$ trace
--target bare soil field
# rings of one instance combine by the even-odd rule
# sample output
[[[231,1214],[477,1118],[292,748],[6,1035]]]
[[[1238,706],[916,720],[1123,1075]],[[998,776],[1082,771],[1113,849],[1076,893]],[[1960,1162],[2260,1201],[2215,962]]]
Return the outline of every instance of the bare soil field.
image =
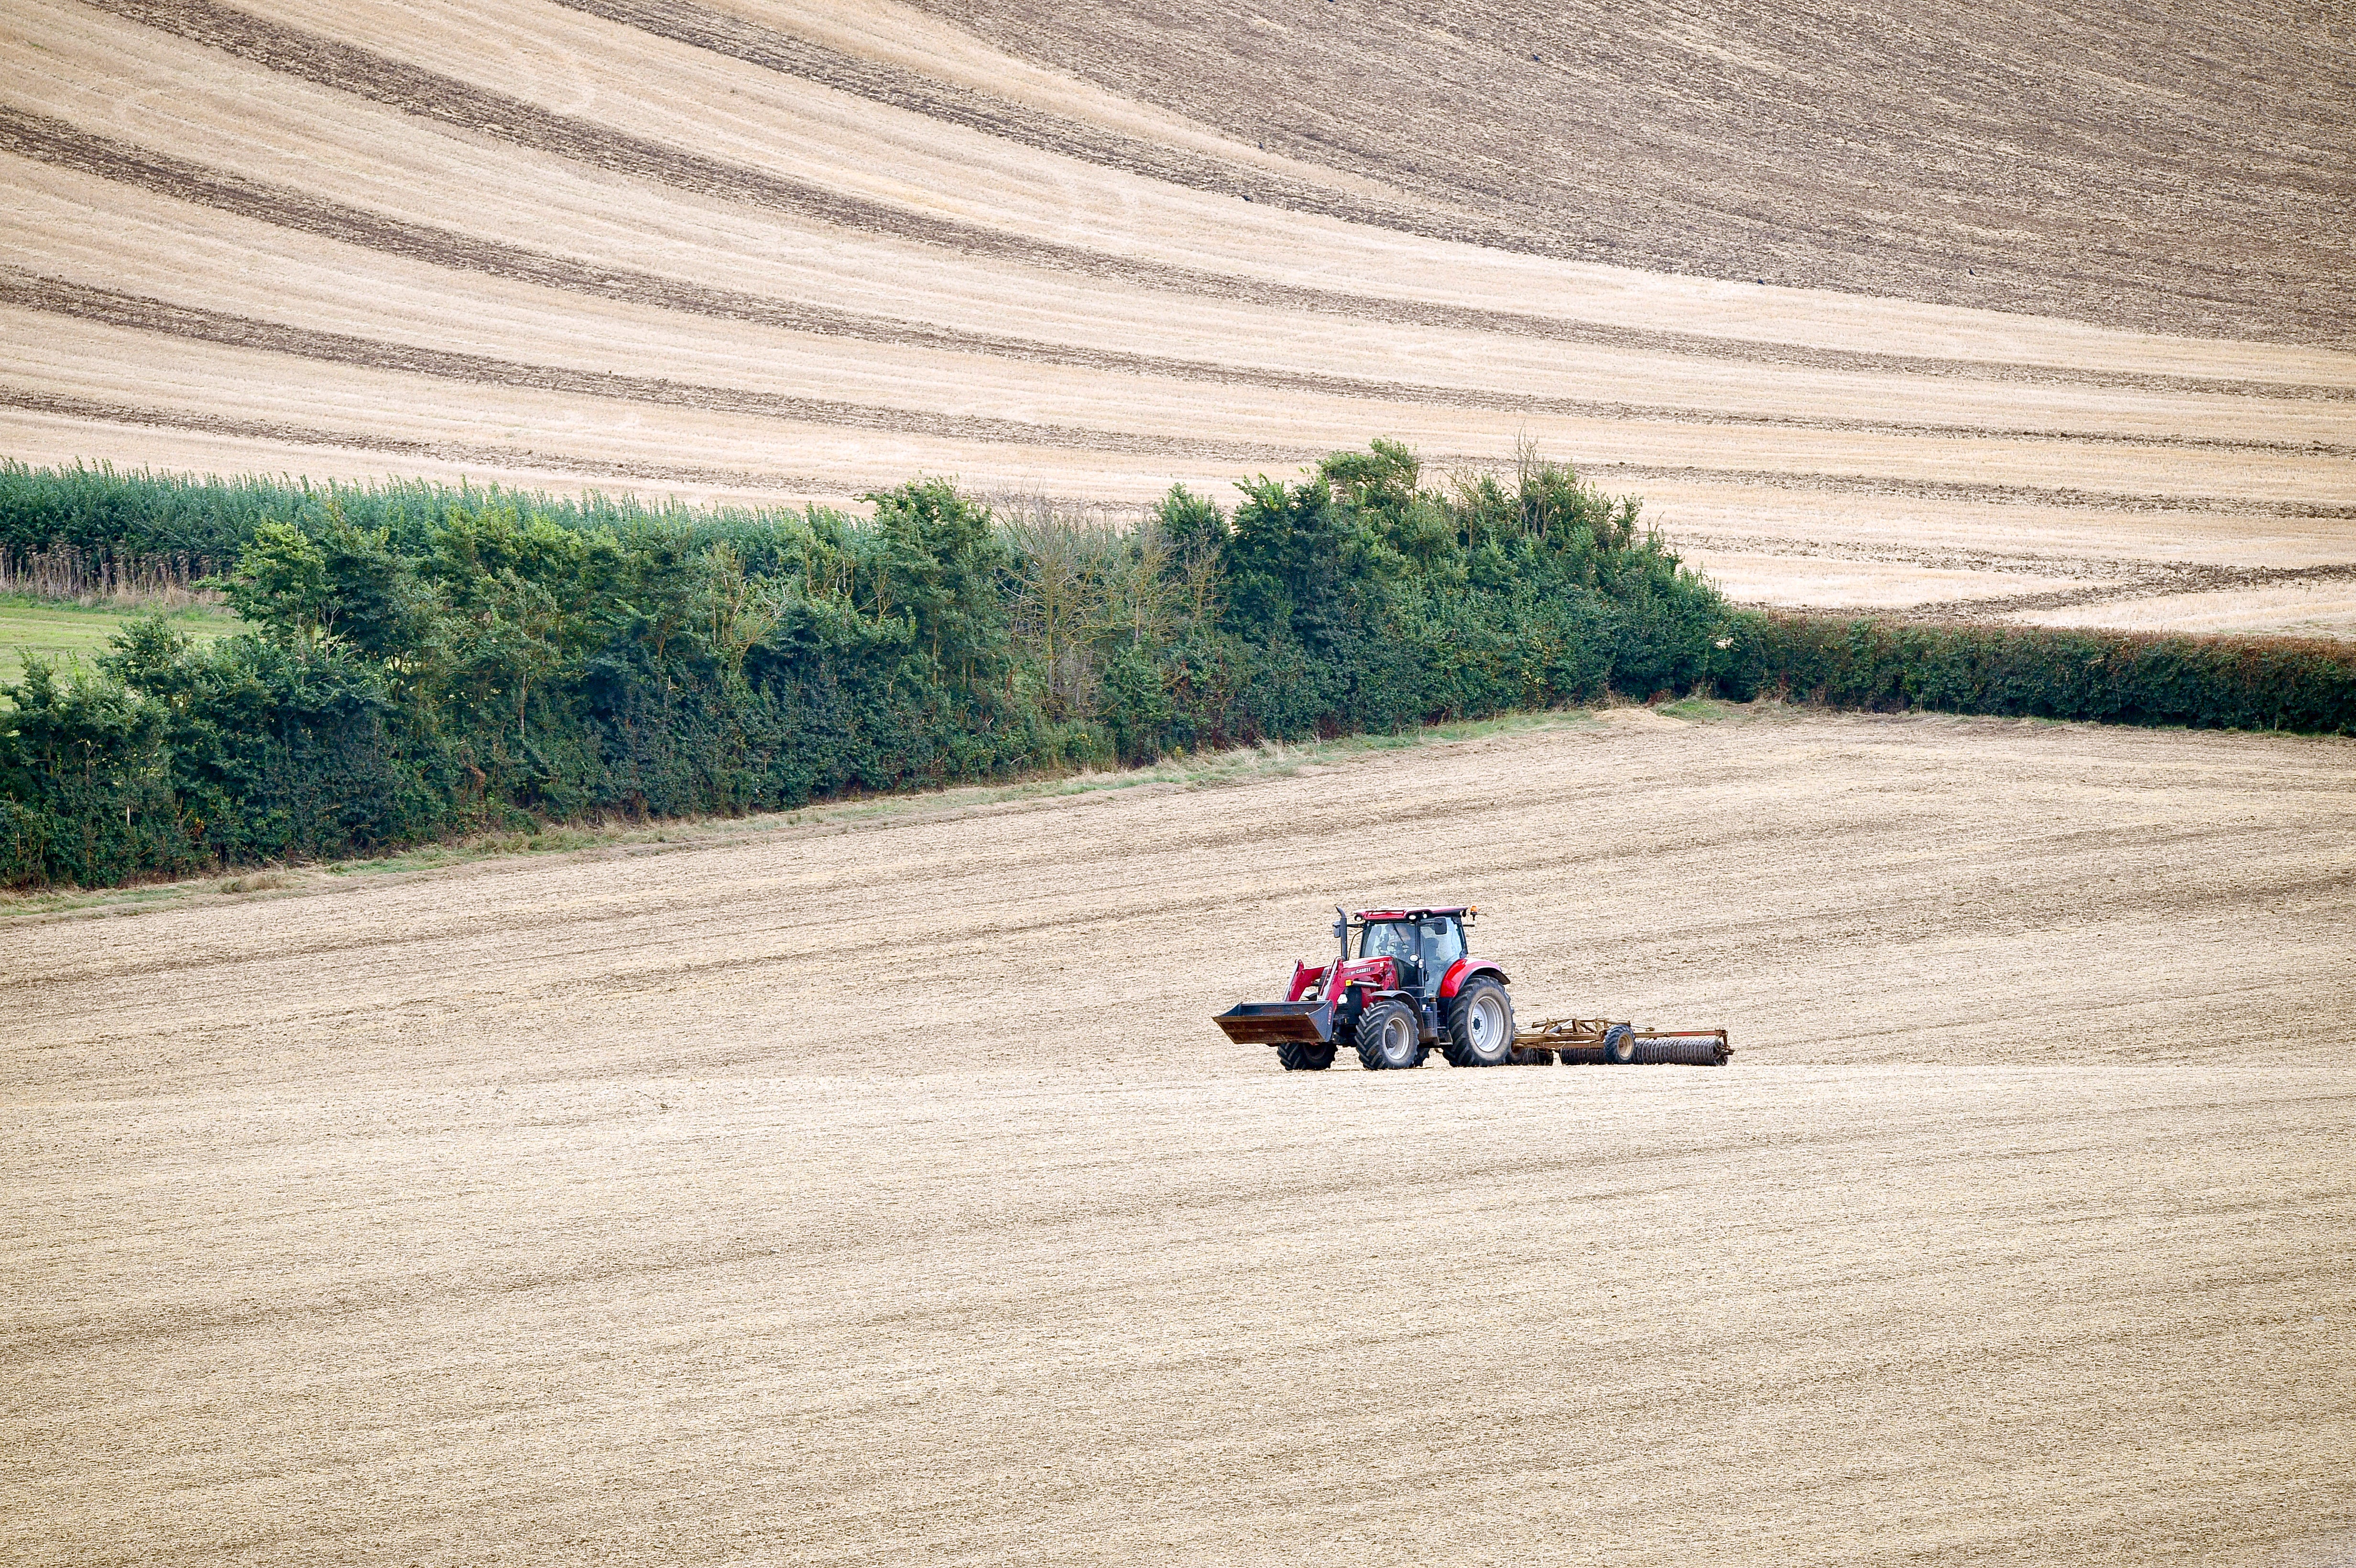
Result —
[[[1351,171],[1480,219],[1488,243],[1649,268],[2100,320],[2198,336],[2244,336],[2350,344],[2356,269],[2339,219],[2356,192],[2344,93],[2356,31],[2333,7],[2222,10],[2102,1],[2072,5],[2010,0],[1960,14],[1901,0],[1751,6],[1479,1],[1408,10],[1341,0],[1266,0],[1211,5],[1114,0],[1044,7],[1025,0],[916,0],[1012,51],[1310,161]],[[690,10],[660,0],[570,0],[583,8],[680,30],[650,16]],[[723,0],[749,16],[762,0]]]
[[[1527,721],[1404,748],[1362,743],[705,827],[680,839],[393,874],[308,870],[268,893],[207,891],[8,917],[0,936],[0,1499],[11,1562],[1560,1563],[2346,1563],[2356,1541],[2344,1456],[2356,1433],[2356,747],[2303,739],[1687,707]],[[1439,896],[1477,901],[1526,1019],[1569,1009],[1733,1029],[1730,1067],[1285,1073],[1206,1021],[1321,948],[1331,903]]]
[[[1498,5],[1421,18],[1312,0],[1271,8],[655,0],[508,0],[455,9],[380,0],[23,0],[0,23],[0,455],[347,477],[404,474],[760,502],[840,501],[925,471],[994,490],[1134,506],[1182,481],[1205,492],[1379,435],[1410,442],[1440,471],[1507,462],[1521,437],[1651,501],[1651,517],[1746,603],[2183,628],[2356,633],[2356,346],[2348,342],[2346,27],[2329,11],[2251,21],[2188,10],[2007,8],[1962,22],[1916,7],[1734,16]]]

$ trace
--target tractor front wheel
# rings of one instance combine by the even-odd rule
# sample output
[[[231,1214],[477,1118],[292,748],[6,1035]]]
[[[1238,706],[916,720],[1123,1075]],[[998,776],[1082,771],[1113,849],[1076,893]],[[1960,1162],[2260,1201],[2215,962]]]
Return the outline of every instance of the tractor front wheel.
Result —
[[[1515,1032],[1511,1002],[1506,989],[1495,981],[1485,977],[1472,981],[1448,1003],[1448,1039],[1442,1050],[1451,1064],[1462,1068],[1506,1063],[1512,1055]]]
[[[1423,1058],[1419,1023],[1411,1009],[1402,1001],[1389,1000],[1372,1003],[1360,1013],[1353,1031],[1353,1042],[1363,1067],[1369,1071],[1405,1069],[1419,1066]]]
[[[1333,1045],[1303,1041],[1282,1041],[1277,1045],[1277,1054],[1280,1064],[1285,1071],[1322,1071],[1331,1067],[1336,1051]]]

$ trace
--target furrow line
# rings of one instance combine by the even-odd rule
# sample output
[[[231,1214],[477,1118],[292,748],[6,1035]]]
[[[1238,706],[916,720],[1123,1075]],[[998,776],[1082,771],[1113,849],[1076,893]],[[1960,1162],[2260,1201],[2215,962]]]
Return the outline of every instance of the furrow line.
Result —
[[[927,214],[681,149],[553,111],[350,44],[264,19],[211,0],[88,0],[101,9],[289,76],[490,138],[639,181],[706,197],[787,212],[849,230],[923,243],[963,253],[1177,293],[1331,315],[1499,334],[1652,353],[1851,372],[1920,375],[1980,380],[2331,401],[2356,401],[2356,387],[2089,369],[1823,348],[1654,328],[1636,328],[1285,283],[1091,250]]]
[[[1314,462],[1316,451],[1269,443],[1144,434],[975,415],[956,415],[512,360],[285,325],[0,268],[0,303],[84,321],[316,361],[399,372],[454,382],[516,388],[806,423],[991,443],[1243,463]]]
[[[345,449],[504,469],[529,468],[582,476],[724,486],[747,490],[829,495],[840,492],[841,485],[805,475],[687,464],[639,463],[454,441],[416,441],[383,434],[269,421],[243,419],[109,401],[0,383],[0,408],[94,421],[174,430],[316,448]]]
[[[557,5],[659,37],[1023,145],[1173,185],[1424,237],[1515,252],[1590,261],[1606,260],[1616,243],[1596,236],[1572,243],[1410,200],[1385,201],[1203,153],[1152,142],[906,68],[860,57],[686,0],[553,0]]]
[[[1981,504],[2271,517],[2304,520],[2356,520],[2356,504],[2305,501],[2275,501],[2216,496],[2139,494],[2064,487],[1787,471],[1604,463],[1579,464],[1580,471],[1590,477],[1608,474],[1623,480],[1728,485],[1780,490],[1887,496],[1912,499],[1946,499]]]
[[[1100,430],[976,415],[955,415],[504,359],[302,327],[125,293],[0,266],[0,304],[108,325],[330,363],[469,384],[508,387],[829,426],[927,435],[947,439],[1244,464],[1309,467],[1324,454],[1318,448]],[[2270,517],[2311,520],[2356,520],[2356,505],[2254,500],[2229,496],[2147,495],[1971,482],[1901,479],[1841,474],[1605,463],[1582,464],[1588,475],[1805,492],[1954,499],[1985,504]],[[1429,460],[1437,466],[1483,468],[1495,463],[1494,455],[1442,453]]]
[[[1907,619],[1995,620],[2023,613],[2174,595],[2227,592],[2303,582],[2356,581],[2356,561],[2293,568],[2232,568],[2163,561],[2123,582],[2087,585],[1999,597],[1933,602],[1909,606],[1903,613]]]
[[[0,104],[0,150],[239,217],[446,269],[720,320],[752,323],[817,336],[1179,380],[1426,406],[1716,428],[1798,430],[1962,439],[2004,439],[2178,450],[2221,451],[2356,458],[2356,445],[1756,413],[1513,393],[1156,356],[982,332],[792,301],[577,259],[383,215],[275,183],[254,180]]]

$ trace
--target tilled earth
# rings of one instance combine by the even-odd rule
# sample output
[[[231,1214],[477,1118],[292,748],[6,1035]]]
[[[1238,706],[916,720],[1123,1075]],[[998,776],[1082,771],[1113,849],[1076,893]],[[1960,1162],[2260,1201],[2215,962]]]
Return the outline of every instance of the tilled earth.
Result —
[[[1636,709],[1393,750],[1323,750],[1005,800],[977,793],[709,828],[684,840],[380,877],[307,872],[290,890],[16,917],[6,927],[0,1484],[13,1561],[1501,1562],[2340,1562],[2356,1544],[2343,1457],[2355,1430],[2356,1072],[2340,1057],[2356,996],[2356,750],[2341,742],[1968,720],[1805,717],[1762,709],[1696,723]],[[1206,1022],[1322,950],[1332,902],[1476,901],[1526,1020],[1569,1010],[1734,1029],[1731,1067],[1285,1074]]]
[[[374,0],[16,0],[0,27],[0,457],[367,480],[398,475],[769,505],[844,503],[919,474],[1132,515],[1180,483],[1226,502],[1235,482],[1384,436],[1420,453],[1433,483],[1515,464],[1522,440],[1622,493],[1737,601],[1765,605],[2167,630],[2356,635],[2356,358],[2348,334],[2341,23],[2336,16],[2022,5],[1959,18],[1917,5],[1742,13],[1499,3],[1445,22],[1312,0],[1172,7],[1146,0],[1051,7],[980,0],[490,0],[463,8]]]

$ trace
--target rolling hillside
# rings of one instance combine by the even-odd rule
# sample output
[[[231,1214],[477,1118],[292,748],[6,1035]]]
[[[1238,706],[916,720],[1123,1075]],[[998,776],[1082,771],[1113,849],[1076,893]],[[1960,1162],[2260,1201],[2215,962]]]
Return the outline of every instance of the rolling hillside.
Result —
[[[1413,24],[1333,0],[1167,14],[1153,6],[501,0],[462,10],[382,3],[25,0],[0,25],[0,166],[12,218],[0,233],[0,454],[357,477],[387,472],[771,500],[841,497],[926,470],[979,487],[1130,504],[1182,481],[1205,489],[1386,434],[1446,468],[1508,462],[1523,439],[1652,499],[1652,516],[1739,600],[2150,626],[2356,630],[2356,364],[2344,215],[2351,192],[2344,22],[2004,9],[1964,26],[1905,9],[1783,12],[1772,25],[1659,9],[1452,7]]]
[[[2343,1460],[2356,1428],[2356,1082],[2342,1055],[2356,968],[2356,810],[2346,741],[1769,710],[1708,724],[1632,708],[1395,751],[1323,749],[1212,777],[996,799],[983,790],[710,826],[664,842],[371,874],[317,869],[52,916],[3,916],[1,1414],[13,1564],[474,1563],[1825,1565],[2087,1563],[2250,1568],[2346,1563],[2356,1519]],[[1525,1020],[1576,1010],[1734,1030],[1728,1068],[1526,1068],[1288,1073],[1207,1021],[1321,950],[1333,901],[1432,896],[1481,902],[1475,948],[1506,964]]]

